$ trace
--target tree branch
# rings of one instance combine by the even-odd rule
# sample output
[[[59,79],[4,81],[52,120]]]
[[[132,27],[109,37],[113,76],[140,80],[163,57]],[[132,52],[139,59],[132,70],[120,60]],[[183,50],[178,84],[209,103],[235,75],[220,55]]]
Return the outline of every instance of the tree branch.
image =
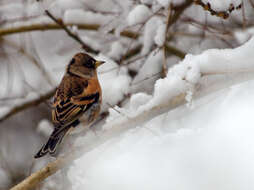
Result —
[[[17,185],[10,189],[13,190],[30,190],[36,187],[40,183],[48,177],[52,175],[64,167],[68,165],[73,161],[88,152],[93,150],[107,141],[111,139],[116,138],[128,130],[149,121],[155,117],[162,114],[170,111],[186,103],[185,97],[187,92],[179,92],[175,97],[169,98],[166,102],[164,101],[152,107],[148,110],[141,112],[134,116],[127,116],[129,117],[122,116],[116,119],[111,122],[104,125],[104,129],[99,137],[97,136],[90,136],[86,143],[82,146],[77,147],[70,153],[65,155],[50,163],[45,167],[29,176],[23,181]],[[253,79],[254,77],[253,72],[242,72],[232,71],[232,74],[225,71],[224,74],[230,74],[224,77],[220,78],[218,77],[216,81],[212,80],[210,82],[206,81],[210,74],[204,73],[201,75],[203,76],[200,81],[201,86],[196,90],[194,99],[200,98],[210,93],[213,93],[222,89],[225,89],[233,85],[244,81]],[[217,84],[215,88],[213,85],[214,83]]]
[[[97,54],[99,53],[99,51],[94,49],[88,45],[84,42],[83,41],[79,36],[75,34],[67,28],[64,24],[62,20],[59,20],[54,17],[48,10],[45,10],[46,15],[50,16],[48,17],[50,18],[62,28],[68,35],[82,45],[82,48],[86,50],[87,52]]]
[[[185,2],[177,6],[172,7],[172,11],[173,10],[175,11],[173,15],[171,17],[167,25],[168,28],[170,28],[178,19],[186,9],[192,5],[193,1],[194,0],[186,0]]]
[[[64,156],[59,158],[55,161],[51,162],[45,167],[34,173],[28,177],[23,181],[9,190],[32,190],[44,180],[55,173],[59,170],[66,166],[76,159],[80,157],[84,154],[92,150],[96,147],[104,143],[110,139],[117,137],[132,127],[136,126],[136,124],[152,119],[149,115],[154,112],[160,110],[165,109],[165,104],[161,105],[158,105],[151,110],[135,117],[126,120],[120,121],[110,123],[112,129],[103,131],[101,136],[97,137],[98,136],[92,136],[89,140],[89,142],[85,145],[81,147],[76,147],[74,151]],[[182,101],[184,94],[169,102],[167,106],[172,106],[172,108],[178,106]]]
[[[186,54],[187,53],[175,47],[171,46],[167,44],[165,44],[165,49],[168,54],[172,54],[180,58],[180,59],[184,59],[184,58]]]
[[[204,10],[209,11],[211,15],[214,15],[221,18],[226,19],[227,19],[232,11],[241,9],[242,7],[242,3],[241,3],[237,6],[235,7],[232,3],[230,4],[228,9],[224,11],[217,11],[212,8],[210,3],[209,2],[205,3],[201,0],[194,0],[195,4],[199,5],[199,6],[203,7]]]
[[[83,44],[82,40],[77,36],[75,34],[71,33],[67,26],[77,26],[79,29],[97,31],[100,27],[100,25],[96,24],[81,24],[68,23],[64,24],[59,20],[56,19],[50,12],[46,11],[47,15],[56,23],[40,24],[31,24],[33,25],[14,27],[10,28],[0,29],[0,37],[4,36],[9,35],[27,32],[37,31],[54,30],[63,29],[70,35],[80,43]],[[26,109],[37,105],[53,96],[53,92],[49,93],[46,94],[46,95],[39,98],[15,107],[13,108],[6,114],[0,118],[0,122]],[[174,47],[167,45],[165,47],[167,53],[172,54],[182,59],[185,55],[185,53],[178,49]],[[141,51],[143,45],[139,45],[134,48],[126,53],[124,60],[126,60],[136,55]],[[129,38],[136,39],[138,38],[140,34],[138,33],[127,30],[120,32],[121,36]],[[191,5],[190,0],[187,0],[180,8],[178,7],[179,12],[181,12],[186,8]],[[172,20],[171,19],[171,24],[177,20],[180,15],[176,14]],[[110,33],[114,33],[113,29]],[[93,52],[96,53],[97,49]],[[81,41],[78,40],[80,39]]]
[[[0,37],[3,36],[10,35],[27,32],[39,31],[54,30],[58,30],[63,28],[58,25],[58,24],[53,23],[50,23],[46,24],[36,24],[25,26],[14,27],[10,28],[0,29]],[[65,26],[76,26],[80,29],[84,30],[88,30],[97,31],[100,27],[100,25],[94,24],[82,24],[66,23]],[[129,38],[136,39],[139,37],[139,34],[128,30],[125,30],[120,33],[121,36]],[[167,48],[167,51],[170,53],[182,58],[184,57],[183,54],[182,54],[178,52],[182,52],[182,51],[174,47],[173,46],[174,50],[172,48]],[[129,51],[127,54],[127,60],[130,56],[131,55],[136,54],[136,52],[139,52],[141,47],[139,46],[136,47],[138,48],[134,48],[133,51]],[[109,33],[114,33],[114,30],[113,30]],[[175,50],[179,50],[177,51],[173,51]]]
[[[15,27],[13,27],[0,29],[0,36],[12,35],[15,34],[27,32],[40,31],[53,30],[57,30],[62,29],[62,27],[55,23],[39,24],[40,23],[36,24],[26,25]],[[97,24],[93,24],[75,23],[65,23],[65,26],[76,26],[80,29],[82,30],[86,30],[97,31],[100,27],[101,26]],[[125,30],[120,33],[121,36],[135,39],[138,38],[139,34],[136,33],[131,31]],[[114,30],[113,30],[109,33],[114,33]]]
[[[15,107],[14,107],[8,112],[3,116],[0,118],[0,122],[1,122],[18,113],[28,108],[39,105],[41,103],[47,100],[54,95],[55,91],[55,90],[56,89],[52,90],[41,96],[37,99],[26,102],[21,105],[19,105]]]

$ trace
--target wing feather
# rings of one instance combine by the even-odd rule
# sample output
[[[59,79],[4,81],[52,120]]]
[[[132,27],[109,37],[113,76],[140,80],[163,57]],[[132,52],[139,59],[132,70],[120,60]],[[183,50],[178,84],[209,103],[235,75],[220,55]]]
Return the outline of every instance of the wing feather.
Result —
[[[54,99],[54,108],[52,111],[52,119],[54,124],[57,128],[61,129],[75,121],[88,109],[95,103],[99,101],[100,97],[100,87],[99,89],[95,86],[91,84],[86,80],[78,79],[72,76],[67,76],[69,77],[64,77],[56,92]]]

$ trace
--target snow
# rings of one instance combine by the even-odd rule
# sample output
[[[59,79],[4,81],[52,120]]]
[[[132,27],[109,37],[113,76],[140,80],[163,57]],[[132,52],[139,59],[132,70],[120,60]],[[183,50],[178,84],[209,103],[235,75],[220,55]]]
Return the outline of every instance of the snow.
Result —
[[[129,76],[128,77],[126,68],[122,67],[123,68],[118,68],[118,65],[112,60],[102,55],[101,55],[95,59],[100,60],[102,60],[106,62],[105,64],[99,67],[98,72],[98,77],[102,88],[102,92],[103,106],[102,110],[105,110],[105,108],[108,108],[108,102],[111,106],[116,104],[123,99],[124,95],[128,93],[129,91],[129,85],[131,80]]]
[[[125,51],[126,48],[124,48],[121,42],[115,41],[117,42],[113,42],[111,46],[110,53],[109,51],[108,56],[114,59],[119,60],[120,60],[121,56],[125,53],[126,49]]]
[[[155,0],[141,0],[141,3],[144,4],[152,5],[154,1]]]
[[[138,109],[137,108],[141,106],[142,105],[143,105],[147,102],[151,100],[152,96],[145,93],[137,93],[133,95],[130,100],[130,110],[134,111]]]
[[[252,148],[254,146],[253,135],[253,111],[254,103],[253,98],[254,88],[254,82],[252,81],[241,85],[233,87],[226,93],[220,95],[214,100],[209,102],[200,108],[197,108],[177,119],[173,119],[166,114],[155,119],[140,128],[130,132],[116,141],[111,141],[93,151],[76,161],[69,173],[69,177],[73,183],[73,190],[86,189],[121,189],[125,190],[146,189],[158,189],[162,190],[166,189],[187,190],[219,189],[224,190],[246,190],[254,188],[254,182],[251,180],[254,173],[254,152]],[[159,136],[153,134],[151,131],[156,132]]]
[[[174,27],[170,28],[175,34],[170,42],[171,45],[189,53],[181,62],[176,56],[171,56],[164,60],[164,54],[160,48],[164,43],[165,38],[167,9],[170,4],[179,5],[186,0],[142,0],[138,1],[92,0],[59,0],[53,1],[45,0],[39,4],[33,1],[21,2],[10,2],[4,0],[0,4],[0,20],[40,15],[40,17],[3,24],[3,28],[11,28],[25,25],[54,23],[43,12],[43,8],[48,8],[53,15],[63,19],[64,23],[74,23],[70,29],[89,45],[102,53],[93,57],[107,62],[97,70],[102,90],[103,101],[102,112],[108,111],[109,115],[106,120],[99,123],[102,129],[96,135],[91,132],[79,138],[86,148],[86,139],[93,149],[74,163],[68,173],[68,179],[64,178],[66,169],[49,178],[41,189],[62,189],[66,181],[71,180],[73,187],[64,189],[112,189],[185,190],[200,189],[236,190],[253,189],[254,185],[252,181],[254,169],[253,132],[253,104],[254,80],[229,88],[232,83],[239,83],[244,80],[254,79],[253,51],[254,47],[253,28],[242,29],[242,11],[233,11],[227,21],[211,15],[201,7],[194,5],[187,9]],[[1,51],[1,83],[0,87],[1,105],[1,117],[8,112],[11,108],[37,98],[58,85],[72,56],[81,50],[80,45],[61,30],[41,31],[4,36]],[[0,162],[0,189],[8,189],[22,177],[29,174],[28,170],[37,171],[49,161],[44,158],[41,164],[31,162],[33,154],[40,148],[44,138],[49,136],[52,130],[50,122],[46,118],[50,113],[48,109],[40,109],[46,105],[42,104],[31,116],[38,114],[39,120],[30,118],[30,112],[25,111],[21,114],[9,119],[3,123],[0,155],[1,161],[5,160],[11,171],[5,168],[5,162]],[[143,44],[142,52],[130,59],[135,61],[128,65],[128,60],[119,66],[114,60],[119,60],[132,42],[132,47]],[[239,5],[241,0],[222,1],[218,0],[202,0],[206,3],[209,2],[214,10],[227,10],[230,4]],[[27,56],[23,55],[19,48],[21,48],[37,60],[41,67],[45,69],[50,79],[51,84],[45,79],[44,74]],[[186,104],[173,109],[163,107],[180,95]],[[138,39],[133,40],[119,35],[124,29],[140,33]],[[95,24],[101,26],[98,31],[81,30],[75,24]],[[184,18],[192,18],[198,22],[209,25],[206,29],[182,22]],[[252,19],[253,9],[246,0],[244,11],[248,22]],[[237,23],[232,30],[233,36],[222,35],[223,30],[227,31],[234,19]],[[106,132],[117,134],[98,147]],[[169,69],[167,76],[162,78],[161,71],[165,60]],[[129,69],[137,70],[137,75],[133,79],[128,75]],[[222,39],[228,40],[235,49],[227,49]],[[17,49],[5,45],[6,39],[17,45]],[[18,123],[28,127],[21,130],[12,129]],[[211,23],[220,31],[218,35],[208,27]],[[132,121],[139,116],[147,117],[141,122]],[[124,99],[120,107],[115,105]],[[11,143],[10,139],[16,139],[15,143]],[[163,7],[157,15],[153,14]],[[154,115],[147,113],[157,111]],[[197,34],[197,39],[191,36]],[[56,175],[62,176],[57,180]],[[5,154],[3,160],[1,152]],[[113,125],[119,123],[124,125]],[[12,131],[10,136],[8,130]]]
[[[161,24],[158,28],[156,32],[156,34],[154,38],[155,44],[157,44],[159,47],[163,45],[165,40],[166,26],[165,24]]]
[[[218,11],[224,11],[228,10],[229,7],[231,3],[236,7],[242,3],[242,1],[240,0],[230,0],[226,1],[216,0],[203,0],[204,3],[208,3],[209,2],[211,6],[212,9]]]
[[[162,26],[162,21],[157,17],[153,17],[145,24],[144,31],[143,43],[142,54],[144,55],[148,53],[151,49],[154,44],[154,40],[153,36],[155,36],[157,31],[157,29],[161,24]]]
[[[55,6],[61,7],[60,8],[65,10],[78,8],[81,7],[82,7],[82,2],[78,0],[79,1],[65,0],[56,0],[56,1],[52,3],[54,4],[51,4],[52,7]]]
[[[238,43],[242,44],[249,40],[253,35],[254,33],[254,28],[252,27],[248,28],[246,30],[242,31],[239,30],[234,32],[234,36],[235,36],[238,42]]]
[[[142,23],[146,21],[152,13],[151,12],[147,6],[143,5],[138,5],[132,9],[128,16],[127,20],[129,25],[133,25]]]
[[[201,80],[201,76],[209,72],[227,72],[240,71],[246,68],[252,69],[254,56],[250,53],[254,47],[254,37],[242,46],[234,49],[213,49],[205,51],[198,55],[189,55],[181,62],[169,69],[167,77],[157,80],[154,87],[153,96],[145,93],[137,93],[132,96],[128,108],[120,108],[123,113],[128,113],[127,118],[131,119],[133,115],[142,113],[156,106],[164,104],[172,98],[187,91],[187,101],[194,101],[195,107],[182,106],[171,112],[163,114],[137,126],[119,137],[111,140],[91,151],[76,161],[69,172],[69,177],[73,184],[73,189],[121,189],[125,190],[146,189],[158,189],[201,190],[205,189],[238,190],[246,190],[254,188],[254,182],[250,181],[254,173],[254,159],[253,121],[253,106],[254,80],[230,87],[226,90],[206,96],[201,99],[193,100],[190,88],[198,84]],[[112,116],[107,119],[107,122],[125,116],[111,112]]]
[[[99,14],[94,13],[89,11],[85,11],[81,9],[70,9],[65,11],[64,17],[63,19],[65,23],[74,23],[79,24],[83,23],[88,24],[105,24],[105,22],[108,22],[111,18],[111,16],[110,16]]]
[[[168,73],[166,78],[157,80],[154,87],[153,98],[144,105],[143,105],[138,108],[136,113],[140,113],[153,107],[164,102],[166,102],[170,99],[182,93],[187,91],[198,83],[202,74],[217,73],[229,73],[237,71],[244,72],[250,71],[254,71],[254,66],[253,64],[254,56],[251,52],[254,47],[254,37],[246,43],[244,45],[234,49],[226,49],[222,50],[216,49],[205,50],[202,54],[198,55],[187,55],[183,61],[169,69]],[[142,67],[148,66],[146,72],[151,72],[151,64],[159,61],[150,61]],[[155,58],[151,55],[152,60]],[[143,69],[144,73],[146,69]]]
[[[180,4],[181,4],[185,1],[183,0],[157,0],[157,2],[161,5],[166,8],[168,8],[169,4],[171,3],[175,5]]]
[[[42,135],[47,137],[50,136],[53,131],[53,127],[52,125],[48,120],[44,119],[43,120],[42,119],[38,125],[37,132],[42,134]]]
[[[162,6],[167,7],[168,7],[171,1],[172,0],[158,0],[156,1],[162,5]]]
[[[156,78],[152,76],[157,75],[158,75],[158,77],[162,67],[163,54],[162,51],[157,51],[155,50],[149,54],[147,58],[140,69],[139,73],[138,74],[134,79],[132,82],[133,85],[131,87],[133,92],[138,91],[152,91],[153,87],[150,82],[156,79]],[[149,79],[150,80],[145,80],[145,79]]]

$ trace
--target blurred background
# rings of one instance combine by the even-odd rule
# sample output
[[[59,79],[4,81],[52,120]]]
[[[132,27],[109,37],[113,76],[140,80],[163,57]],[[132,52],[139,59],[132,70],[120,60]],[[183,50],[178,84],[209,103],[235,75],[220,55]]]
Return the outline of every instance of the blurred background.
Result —
[[[199,54],[205,50],[213,48],[219,49],[230,48],[235,48],[243,44],[253,36],[254,12],[254,0],[248,0],[152,0],[37,0],[0,0],[0,7],[0,136],[0,190],[8,189],[21,181],[34,171],[42,167],[50,159],[46,158],[35,162],[33,156],[48,137],[52,130],[51,119],[51,108],[52,96],[64,73],[66,67],[74,53],[86,51],[97,58],[107,61],[99,71],[99,77],[103,91],[103,106],[100,117],[103,122],[109,113],[107,109],[115,105],[120,109],[127,105],[132,94],[141,92],[152,95],[155,81],[166,76],[168,68],[178,63],[188,54]],[[60,172],[41,185],[38,189],[71,189],[71,183],[66,175]],[[46,9],[52,14],[53,18],[44,13]],[[73,36],[68,35],[64,28],[71,32]],[[89,186],[88,187],[98,189],[98,187]]]

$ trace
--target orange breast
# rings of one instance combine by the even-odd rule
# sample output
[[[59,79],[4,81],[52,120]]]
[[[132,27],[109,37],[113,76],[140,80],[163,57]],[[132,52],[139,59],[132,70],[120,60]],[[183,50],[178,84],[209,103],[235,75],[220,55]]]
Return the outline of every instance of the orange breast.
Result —
[[[98,92],[99,92],[100,96],[100,102],[101,100],[101,95],[102,95],[101,91],[101,87],[97,78],[93,78],[88,80],[88,85],[86,90],[86,94],[94,94]]]

